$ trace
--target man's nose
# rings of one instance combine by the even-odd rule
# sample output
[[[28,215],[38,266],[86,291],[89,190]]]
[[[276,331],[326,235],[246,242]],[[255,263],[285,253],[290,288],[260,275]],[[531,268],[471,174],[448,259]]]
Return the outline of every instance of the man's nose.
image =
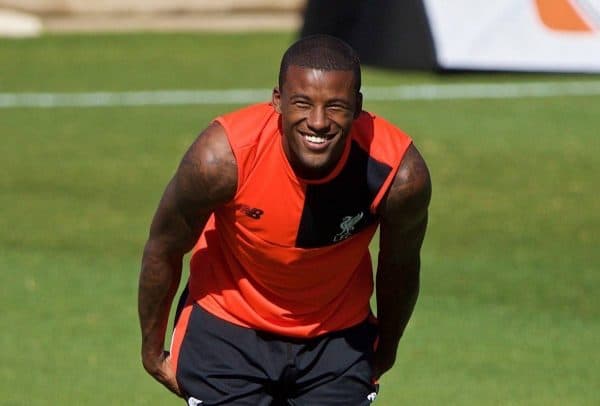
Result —
[[[319,107],[314,107],[311,111],[308,117],[307,122],[308,127],[313,131],[318,132],[324,132],[328,131],[330,124],[325,108]]]

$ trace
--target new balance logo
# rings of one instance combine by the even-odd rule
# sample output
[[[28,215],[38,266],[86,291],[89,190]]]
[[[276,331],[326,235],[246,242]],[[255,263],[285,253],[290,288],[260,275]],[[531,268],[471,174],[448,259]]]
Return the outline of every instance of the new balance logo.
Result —
[[[258,208],[253,208],[247,205],[241,204],[238,209],[239,210],[244,214],[249,217],[258,220],[264,213],[264,211]]]

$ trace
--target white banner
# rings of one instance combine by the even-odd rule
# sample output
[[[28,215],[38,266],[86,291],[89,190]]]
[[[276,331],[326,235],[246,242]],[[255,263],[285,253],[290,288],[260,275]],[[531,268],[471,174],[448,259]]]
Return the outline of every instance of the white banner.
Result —
[[[472,0],[423,0],[433,36],[437,62],[444,69],[472,69],[575,72],[600,72],[600,0],[496,0],[492,1]]]

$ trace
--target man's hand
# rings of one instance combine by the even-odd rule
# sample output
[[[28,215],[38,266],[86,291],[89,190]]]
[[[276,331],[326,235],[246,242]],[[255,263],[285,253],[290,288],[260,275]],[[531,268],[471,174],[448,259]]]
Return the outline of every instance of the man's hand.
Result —
[[[183,398],[183,396],[177,382],[175,373],[171,366],[171,358],[168,351],[164,351],[157,359],[149,360],[144,359],[143,364],[146,371],[173,393]]]
[[[375,351],[374,356],[372,368],[373,368],[373,377],[374,381],[378,381],[384,373],[391,369],[395,362],[396,358],[396,351],[389,350],[378,345]]]

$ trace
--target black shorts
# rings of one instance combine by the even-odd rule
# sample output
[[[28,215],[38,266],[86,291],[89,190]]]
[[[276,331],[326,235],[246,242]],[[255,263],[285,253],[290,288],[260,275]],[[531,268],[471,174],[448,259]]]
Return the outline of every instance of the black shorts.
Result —
[[[177,349],[176,377],[189,405],[242,405],[255,406],[278,405],[342,405],[346,406],[368,405],[375,399],[378,387],[372,380],[371,362],[377,333],[376,326],[369,320],[350,328],[314,338],[300,339],[285,337],[237,326],[214,316],[194,303],[187,316],[185,332]]]

